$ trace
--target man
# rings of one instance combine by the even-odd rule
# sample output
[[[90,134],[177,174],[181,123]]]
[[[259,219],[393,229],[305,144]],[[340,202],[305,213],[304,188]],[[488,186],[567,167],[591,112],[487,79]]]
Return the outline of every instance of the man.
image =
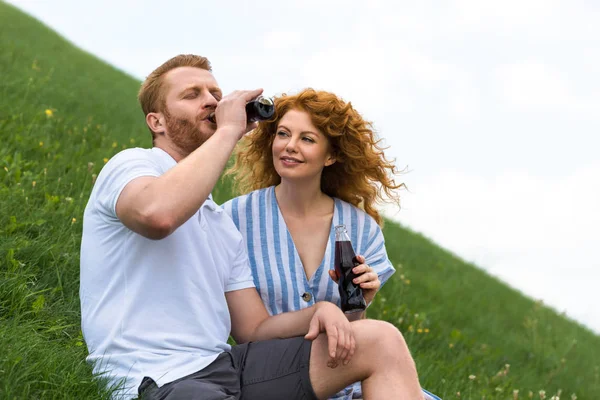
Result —
[[[362,381],[365,398],[388,399],[422,399],[415,367],[402,336],[392,325],[379,321],[366,320],[350,323],[335,305],[324,301],[302,311],[269,316],[254,287],[242,238],[232,222],[213,201],[210,194],[239,139],[253,127],[246,122],[245,104],[261,94],[262,90],[237,91],[223,97],[206,58],[192,55],[180,55],[168,61],[151,73],[142,86],[138,96],[155,144],[152,149],[128,149],[114,156],[99,174],[85,211],[81,252],[81,289],[82,329],[96,373],[105,373],[112,384],[121,384],[114,397],[131,398],[139,394],[145,399],[324,399],[353,382]],[[231,348],[226,342],[230,333],[240,345]],[[208,118],[214,113],[217,123]]]

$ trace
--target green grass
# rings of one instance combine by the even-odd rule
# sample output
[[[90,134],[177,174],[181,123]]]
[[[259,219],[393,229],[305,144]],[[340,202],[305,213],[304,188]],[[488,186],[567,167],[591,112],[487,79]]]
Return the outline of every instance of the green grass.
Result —
[[[90,368],[84,361],[87,352],[81,336],[79,302],[79,250],[83,210],[95,178],[107,158],[126,147],[152,145],[135,97],[140,82],[74,47],[51,30],[11,6],[0,2],[0,141],[0,349],[0,399],[88,399],[109,398],[101,380],[94,378]],[[398,273],[387,283],[368,316],[392,322],[403,331],[415,358],[423,386],[447,399],[540,399],[539,390],[545,390],[547,400],[561,391],[560,399],[600,399],[600,338],[588,330],[510,288],[419,235],[389,221],[384,228],[390,258],[398,268]],[[218,202],[232,197],[229,182],[221,182],[214,193]]]

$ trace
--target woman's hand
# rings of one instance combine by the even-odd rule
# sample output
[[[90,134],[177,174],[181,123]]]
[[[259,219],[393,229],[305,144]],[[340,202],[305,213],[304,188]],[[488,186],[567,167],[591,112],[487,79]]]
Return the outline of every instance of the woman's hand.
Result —
[[[327,335],[329,356],[328,365],[331,368],[336,368],[339,363],[348,364],[355,351],[356,344],[352,327],[350,323],[342,311],[333,303],[323,301],[315,304],[315,311],[311,320],[308,333],[304,336],[306,340],[315,340],[322,331]]]
[[[381,283],[377,274],[370,266],[365,263],[366,261],[362,255],[357,255],[356,258],[360,264],[353,268],[353,273],[358,276],[352,281],[363,289],[363,295],[368,306],[372,302],[377,292],[381,286]],[[329,270],[330,277],[337,283],[338,281],[338,277],[335,270]]]

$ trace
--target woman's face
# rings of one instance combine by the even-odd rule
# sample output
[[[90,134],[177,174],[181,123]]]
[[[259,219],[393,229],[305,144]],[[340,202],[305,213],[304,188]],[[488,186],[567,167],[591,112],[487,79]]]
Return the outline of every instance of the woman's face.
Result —
[[[336,161],[331,152],[331,146],[327,137],[312,124],[309,114],[303,111],[292,109],[285,114],[279,122],[272,147],[273,160],[275,169],[282,179],[299,179],[304,180],[312,178],[320,180],[321,174],[324,167],[331,165]]]

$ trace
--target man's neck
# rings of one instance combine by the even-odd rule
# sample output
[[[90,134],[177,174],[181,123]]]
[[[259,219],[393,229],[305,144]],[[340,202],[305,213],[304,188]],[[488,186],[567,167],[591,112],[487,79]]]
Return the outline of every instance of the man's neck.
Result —
[[[159,148],[164,151],[168,154],[178,163],[186,157],[188,155],[184,155],[181,150],[172,145],[169,145],[169,143],[157,142],[155,142],[154,147]]]

